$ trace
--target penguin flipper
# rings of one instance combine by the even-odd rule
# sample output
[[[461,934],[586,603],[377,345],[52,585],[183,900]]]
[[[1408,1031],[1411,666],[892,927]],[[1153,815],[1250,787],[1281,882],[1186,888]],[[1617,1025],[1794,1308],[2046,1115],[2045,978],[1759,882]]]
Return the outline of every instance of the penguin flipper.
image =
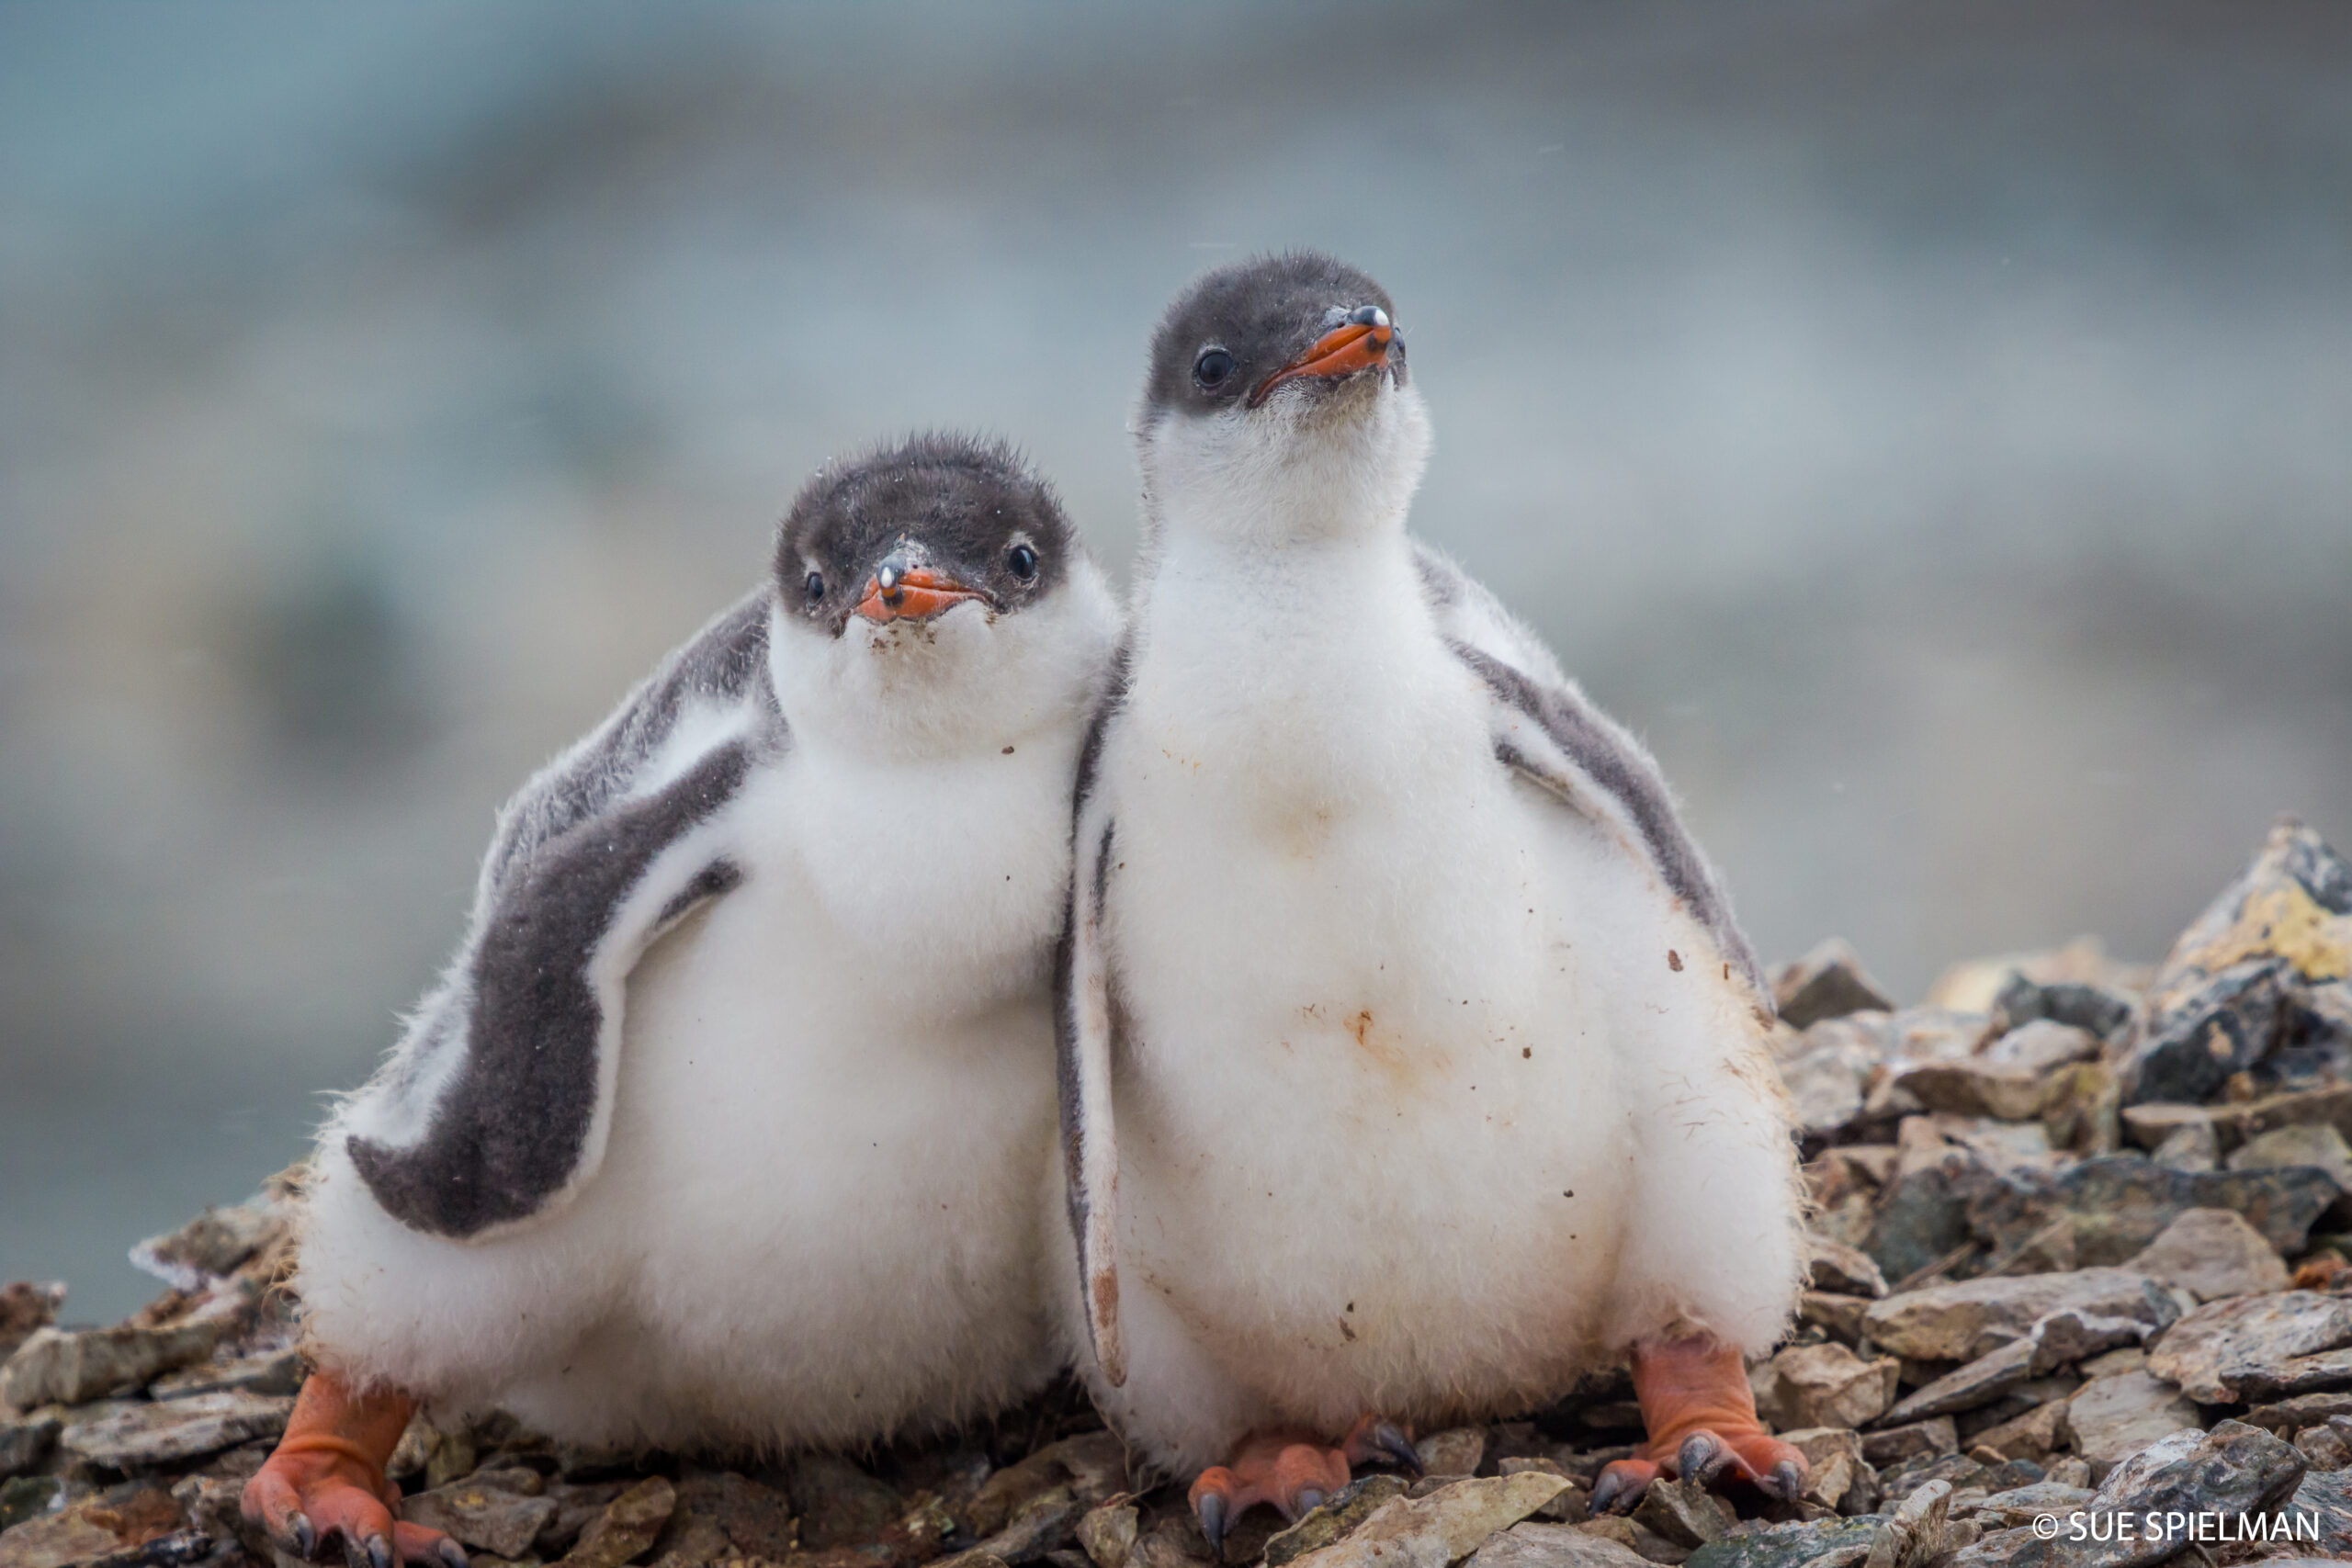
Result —
[[[1093,717],[1081,756],[1077,784],[1071,885],[1063,933],[1057,953],[1054,994],[1057,1050],[1057,1084],[1068,1216],[1077,1254],[1090,1339],[1099,1364],[1112,1387],[1124,1386],[1127,1371],[1119,1318],[1119,1282],[1116,1256],[1118,1156],[1112,1086],[1114,1021],[1111,967],[1102,931],[1116,824],[1092,785],[1104,737],[1124,698],[1130,651],[1124,644],[1114,656],[1110,689]]]
[[[1424,545],[1415,548],[1426,604],[1453,652],[1485,683],[1494,703],[1494,743],[1497,761],[1521,773],[1582,815],[1601,824],[1646,863],[1712,939],[1729,978],[1742,985],[1764,1018],[1772,1015],[1771,991],[1752,947],[1737,924],[1721,881],[1685,828],[1663,774],[1639,742],[1589,699],[1533,634],[1458,567]]]
[[[650,944],[695,908],[740,883],[725,815],[757,758],[785,739],[765,661],[769,592],[742,601],[675,653],[597,729],[532,779],[506,807],[482,872],[465,943],[380,1073],[342,1108],[332,1129],[380,1208],[410,1228],[475,1241],[561,1208],[596,1172],[612,1120],[627,976]]]

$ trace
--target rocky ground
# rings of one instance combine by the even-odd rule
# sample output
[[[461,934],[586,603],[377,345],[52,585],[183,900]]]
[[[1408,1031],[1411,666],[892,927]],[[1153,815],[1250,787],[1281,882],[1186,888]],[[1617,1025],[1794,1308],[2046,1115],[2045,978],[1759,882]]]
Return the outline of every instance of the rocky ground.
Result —
[[[1793,1506],[1662,1482],[1629,1517],[1589,1517],[1591,1483],[1640,1431],[1622,1371],[1522,1419],[1422,1434],[1426,1476],[1368,1475],[1289,1529],[1261,1509],[1225,1543],[1232,1568],[1551,1568],[1651,1562],[1727,1568],[1813,1562],[1899,1568],[2352,1559],[2352,867],[2305,829],[2286,824],[2154,969],[2108,962],[2093,944],[1957,965],[1918,1007],[1894,1008],[1844,944],[1833,942],[1778,976],[1781,1063],[1797,1110],[1815,1203],[1811,1286],[1791,1340],[1751,1371],[1763,1418],[1812,1457],[1811,1494]],[[690,1568],[758,1562],[795,1568],[1209,1568],[1211,1554],[1177,1487],[1132,1488],[1121,1447],[1070,1385],[948,1442],[773,1462],[576,1452],[499,1420],[452,1430],[416,1421],[392,1462],[409,1517],[449,1531],[483,1568]],[[244,1206],[215,1210],[134,1254],[173,1289],[119,1326],[59,1329],[60,1287],[15,1284],[0,1296],[0,1568],[294,1568],[243,1527],[236,1497],[283,1427],[303,1371],[284,1274],[291,1194],[284,1180]]]

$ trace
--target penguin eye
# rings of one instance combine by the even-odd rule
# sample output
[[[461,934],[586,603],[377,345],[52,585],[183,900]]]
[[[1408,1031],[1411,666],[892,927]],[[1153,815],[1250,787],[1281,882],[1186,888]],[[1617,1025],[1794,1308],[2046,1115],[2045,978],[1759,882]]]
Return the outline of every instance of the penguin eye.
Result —
[[[804,581],[805,592],[809,602],[813,604],[822,599],[825,592],[825,585],[821,574],[812,570]]]
[[[1236,361],[1231,354],[1221,348],[1212,348],[1203,353],[1195,362],[1193,374],[1197,383],[1204,389],[1215,390],[1227,380],[1235,368]]]
[[[1035,579],[1038,566],[1038,557],[1034,548],[1026,544],[1013,546],[1008,556],[1009,565],[1015,577],[1025,582]]]

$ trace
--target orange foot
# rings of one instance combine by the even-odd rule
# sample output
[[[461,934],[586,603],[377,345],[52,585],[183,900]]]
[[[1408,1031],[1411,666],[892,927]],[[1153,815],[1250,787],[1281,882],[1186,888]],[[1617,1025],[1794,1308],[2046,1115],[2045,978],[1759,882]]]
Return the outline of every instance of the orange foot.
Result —
[[[284,1438],[242,1495],[244,1517],[297,1555],[308,1559],[324,1540],[339,1536],[350,1568],[393,1568],[398,1561],[435,1564],[437,1568],[467,1568],[467,1556],[457,1541],[439,1531],[393,1518],[401,1495],[384,1469],[413,1410],[413,1401],[390,1391],[355,1398],[334,1375],[319,1371],[304,1382]]]
[[[1775,1499],[1792,1503],[1801,1495],[1809,1472],[1802,1451],[1770,1436],[1757,1417],[1752,1393],[1739,1351],[1708,1338],[1650,1341],[1633,1348],[1634,1380],[1649,1439],[1640,1457],[1612,1462],[1603,1470],[1590,1499],[1593,1513],[1631,1511],[1657,1475],[1694,1480],[1710,1486],[1729,1476],[1752,1483]]]
[[[1253,1433],[1238,1446],[1229,1464],[1203,1471],[1190,1490],[1189,1500],[1213,1549],[1220,1552],[1227,1529],[1249,1506],[1270,1502],[1293,1522],[1351,1482],[1351,1467],[1383,1459],[1419,1474],[1422,1464],[1407,1431],[1397,1425],[1369,1414],[1360,1418],[1338,1448],[1325,1447],[1298,1432]]]

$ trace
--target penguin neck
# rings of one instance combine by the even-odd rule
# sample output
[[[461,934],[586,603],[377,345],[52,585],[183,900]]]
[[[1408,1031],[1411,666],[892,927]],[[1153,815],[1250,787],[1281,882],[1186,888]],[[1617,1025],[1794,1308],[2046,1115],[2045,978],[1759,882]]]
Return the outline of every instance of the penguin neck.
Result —
[[[1278,554],[1317,546],[1388,545],[1402,551],[1408,513],[1427,459],[1430,431],[1417,391],[1383,389],[1368,408],[1325,418],[1286,411],[1286,417],[1254,412],[1199,421],[1164,415],[1144,434],[1142,455],[1150,558],[1185,538],[1204,539],[1241,553]]]

